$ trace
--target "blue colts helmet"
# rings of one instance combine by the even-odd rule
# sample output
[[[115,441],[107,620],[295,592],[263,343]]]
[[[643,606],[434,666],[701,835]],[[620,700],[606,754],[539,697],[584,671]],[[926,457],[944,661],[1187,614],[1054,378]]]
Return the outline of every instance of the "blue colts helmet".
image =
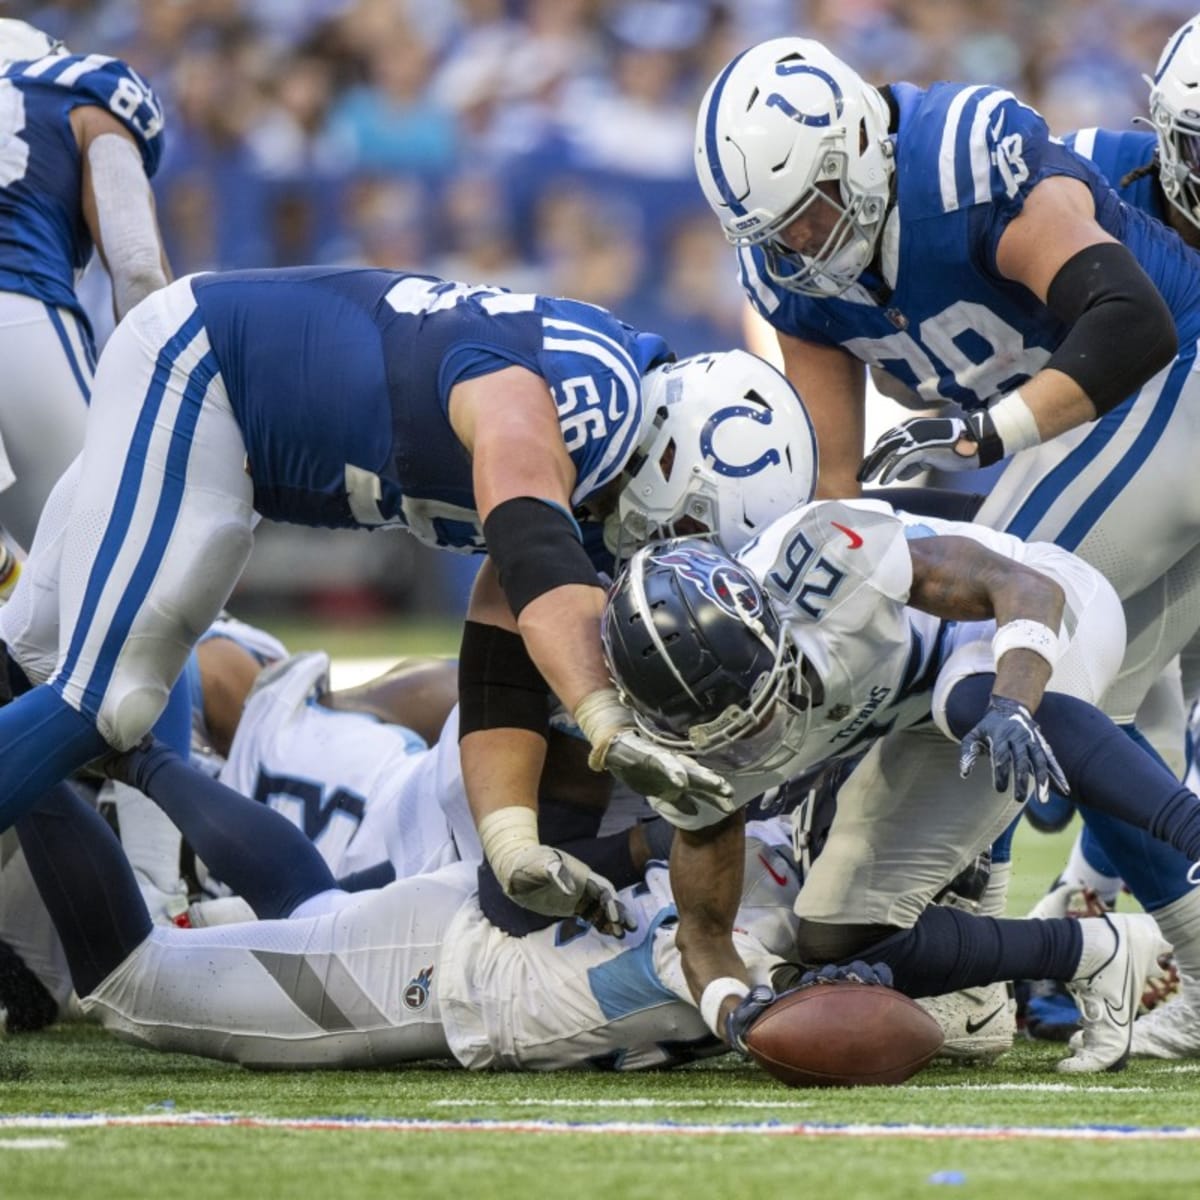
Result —
[[[659,744],[697,756],[717,769],[767,771],[791,756],[807,728],[808,706],[794,645],[755,577],[711,541],[692,538],[657,543],[637,552],[612,587],[602,624],[602,640],[610,673],[644,734]]]

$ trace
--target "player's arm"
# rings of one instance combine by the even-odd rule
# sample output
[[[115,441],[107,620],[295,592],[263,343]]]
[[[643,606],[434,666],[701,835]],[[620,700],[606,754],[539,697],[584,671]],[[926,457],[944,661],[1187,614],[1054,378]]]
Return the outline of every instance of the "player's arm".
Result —
[[[1044,367],[1020,387],[967,418],[914,418],[886,434],[862,463],[859,479],[906,479],[927,467],[954,470],[989,465],[1105,414],[1124,401],[1173,359],[1179,345],[1171,311],[1130,250],[1112,237],[1097,223],[1092,193],[1084,183],[1066,176],[1051,175],[1032,187],[1019,214],[1005,227],[996,246],[995,265],[1002,276],[1027,288],[1069,330]]]
[[[98,106],[89,105],[73,108],[69,119],[80,149],[82,168],[82,212],[92,238],[112,281],[114,312],[118,321],[140,301],[169,282],[172,276],[162,244],[154,200],[139,149],[132,135],[115,117]]]
[[[722,1037],[726,1017],[749,991],[748,973],[734,945],[733,930],[743,885],[745,824],[742,810],[714,825],[695,831],[676,829],[670,859],[670,878],[679,918],[676,940],[687,984],[708,1025]]]
[[[1040,627],[1039,644],[1046,643],[1042,651],[1016,644],[997,660],[994,694],[1015,700],[1032,712],[1036,711],[1053,667],[1046,654],[1056,655],[1066,596],[1060,586],[1046,575],[996,553],[970,537],[936,536],[913,539],[908,543],[913,565],[913,580],[908,604],[945,619],[968,621],[996,620],[999,632],[1015,622]],[[1036,631],[1026,627],[1025,631],[1031,638]],[[1013,630],[1006,637],[1011,638],[1020,630]]]
[[[859,496],[861,490],[856,475],[863,453],[865,433],[865,368],[861,362],[842,349],[804,340],[779,332],[778,339],[783,358],[784,373],[802,397],[815,431],[818,449],[818,480],[815,494],[817,499],[852,498]]]

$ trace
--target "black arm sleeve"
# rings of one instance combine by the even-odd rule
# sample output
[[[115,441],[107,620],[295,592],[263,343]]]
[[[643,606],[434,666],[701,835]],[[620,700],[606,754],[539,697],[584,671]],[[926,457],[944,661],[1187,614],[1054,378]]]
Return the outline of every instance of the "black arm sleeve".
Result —
[[[547,737],[549,709],[549,689],[518,634],[487,624],[466,620],[459,655],[460,740],[469,733],[496,728],[520,728]]]
[[[1071,328],[1045,366],[1068,375],[1084,390],[1100,416],[1119,405],[1172,360],[1177,352],[1177,337],[1172,313],[1156,288],[1127,247],[1118,243],[1101,243],[1087,247],[1070,258],[1054,277],[1047,294],[1047,308]]]

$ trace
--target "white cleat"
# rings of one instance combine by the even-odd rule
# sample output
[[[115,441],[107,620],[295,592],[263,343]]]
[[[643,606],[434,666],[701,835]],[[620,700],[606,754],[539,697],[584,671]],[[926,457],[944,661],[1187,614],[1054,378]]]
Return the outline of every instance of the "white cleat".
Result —
[[[1134,1024],[1131,1047],[1132,1056],[1172,1060],[1200,1057],[1200,1007],[1196,1006],[1200,994],[1200,980],[1183,977],[1179,994],[1137,1019]]]
[[[966,1062],[984,1062],[993,1060],[1013,1047],[1015,1028],[1015,1003],[1010,998],[1005,983],[996,983],[944,995],[924,998],[917,1002],[942,1026],[946,1040],[935,1058]]]
[[[1105,916],[1116,937],[1116,944],[1108,960],[1091,975],[1066,984],[1080,1011],[1083,1028],[1071,1043],[1073,1054],[1056,1065],[1060,1072],[1073,1074],[1122,1070],[1129,1056],[1135,1019],[1145,980],[1159,973],[1158,957],[1170,950],[1153,918],[1146,913]]]

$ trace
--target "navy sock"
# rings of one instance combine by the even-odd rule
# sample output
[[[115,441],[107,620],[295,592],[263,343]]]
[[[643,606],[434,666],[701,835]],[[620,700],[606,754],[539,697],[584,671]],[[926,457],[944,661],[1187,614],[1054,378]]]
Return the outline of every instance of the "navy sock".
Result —
[[[90,719],[73,709],[47,685],[41,685],[0,709],[0,831],[11,826],[33,806],[41,796],[76,770],[108,751],[109,747]]]
[[[284,817],[263,804],[253,801],[189,766],[171,748],[153,740],[148,746],[136,748],[121,759],[121,779],[145,793],[163,810],[214,874],[245,899],[261,920],[288,917],[295,907],[318,893],[338,887],[330,869],[312,842]]]
[[[75,990],[85,997],[151,934],[151,921],[125,854],[108,824],[67,784],[59,784],[40,798],[36,807],[15,826],[30,870],[63,945]]]
[[[892,969],[897,989],[914,998],[956,991],[960,989],[1016,979],[1071,979],[1078,967],[1082,951],[1082,935],[1076,920],[999,919],[972,915],[953,908],[935,905],[927,909],[911,929],[900,931],[851,956],[871,963],[886,962]]]
[[[337,879],[336,886],[346,892],[358,892],[377,889],[388,885],[396,879],[395,868],[390,861],[385,860],[372,866],[348,874]]]
[[[1200,798],[1182,785],[1158,759],[1148,754],[1096,707],[1061,693],[1046,693],[1035,717],[1065,774],[1075,803],[1121,819],[1178,849],[1192,861],[1200,860]],[[979,719],[987,707],[995,677],[989,674],[972,676],[955,685],[947,703],[947,719],[955,735],[962,738]]]
[[[191,688],[186,669],[176,681],[169,695],[166,707],[151,731],[157,739],[174,749],[185,762],[190,756],[192,720]]]

